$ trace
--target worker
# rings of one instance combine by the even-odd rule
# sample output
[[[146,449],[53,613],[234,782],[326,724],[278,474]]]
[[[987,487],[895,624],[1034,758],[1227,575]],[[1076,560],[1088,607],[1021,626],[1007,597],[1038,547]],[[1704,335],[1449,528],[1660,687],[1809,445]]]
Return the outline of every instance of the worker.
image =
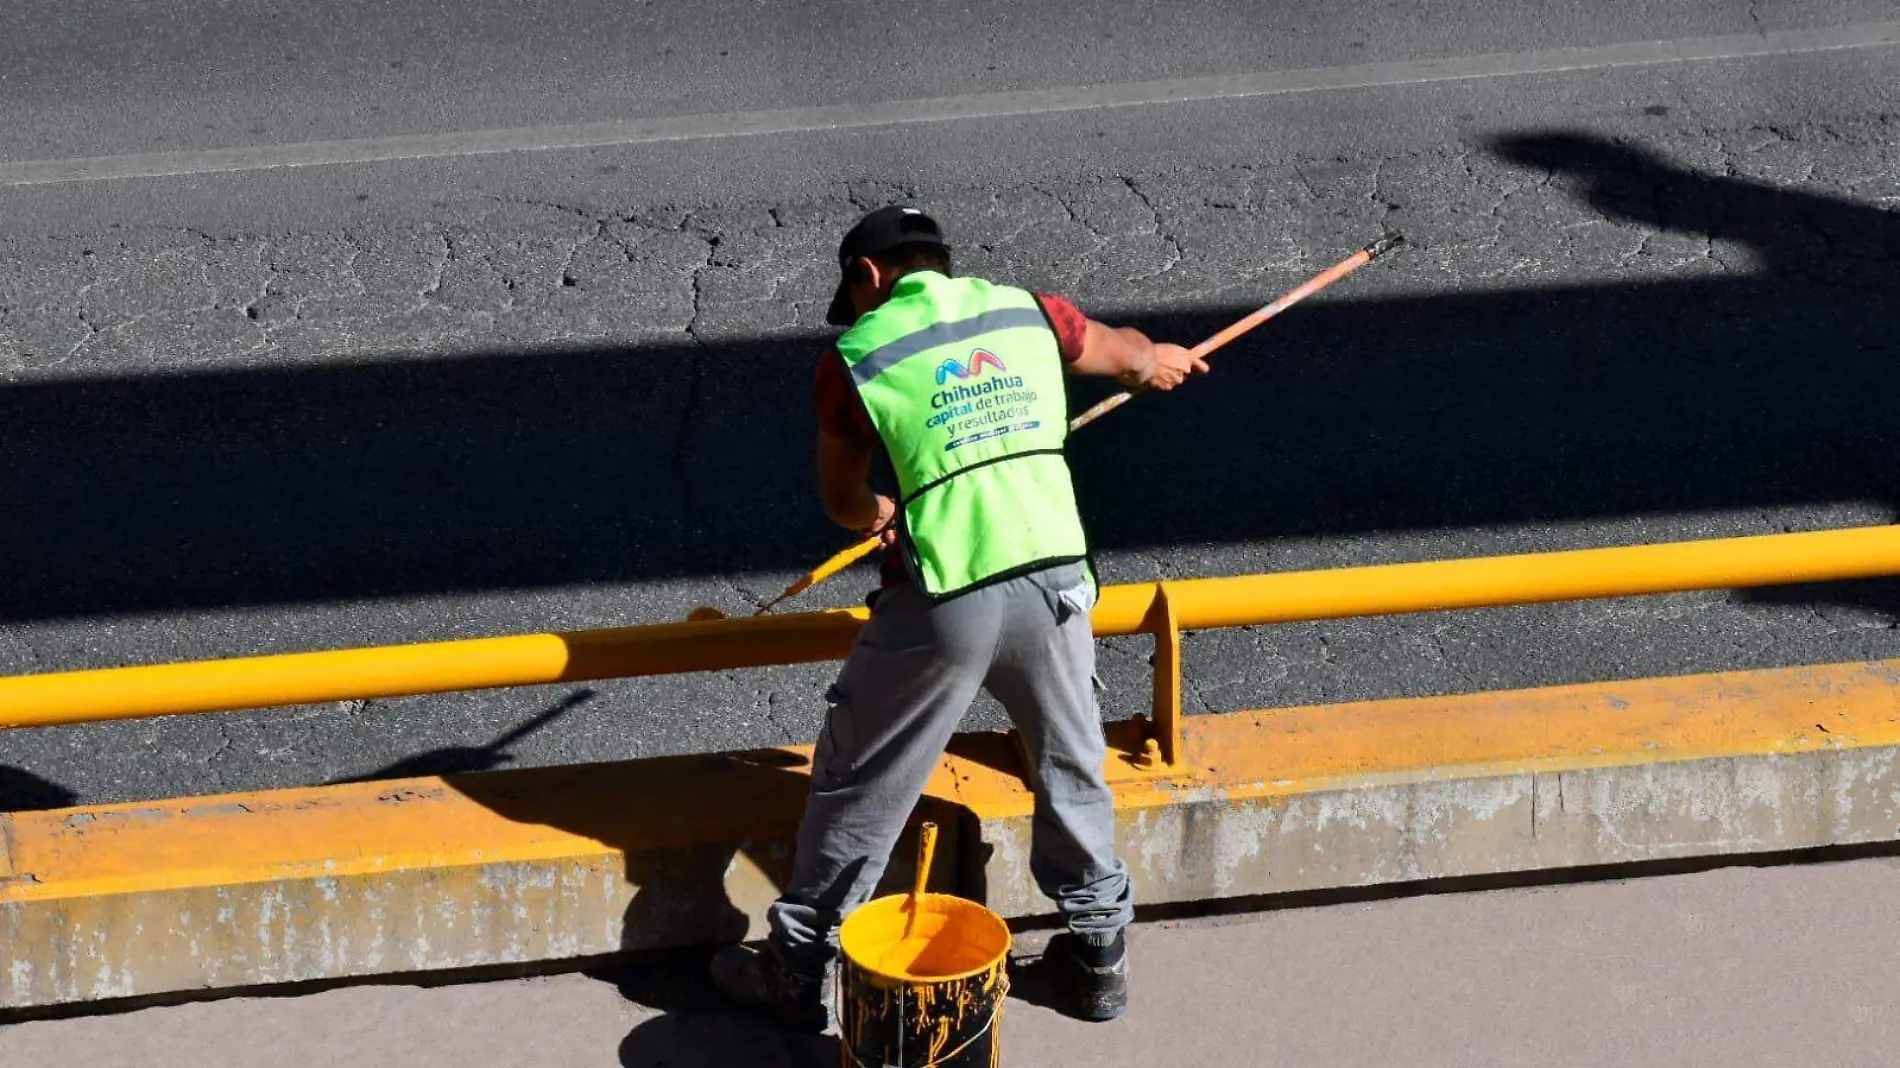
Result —
[[[816,369],[818,494],[829,518],[850,530],[881,536],[888,548],[869,620],[830,690],[790,879],[770,911],[766,947],[729,946],[712,963],[712,979],[729,997],[770,1009],[789,1030],[816,1033],[829,1029],[839,925],[846,914],[869,898],[922,791],[979,687],[998,699],[1021,734],[1035,801],[1031,869],[1040,889],[1056,903],[1067,927],[1045,954],[1079,1019],[1108,1020],[1126,1010],[1126,934],[1134,903],[1127,868],[1115,853],[1112,797],[1104,778],[1105,738],[1094,693],[1095,650],[1089,616],[1098,591],[1064,453],[1068,416],[1065,373],[1113,377],[1129,389],[1170,390],[1208,366],[1186,349],[1088,319],[1067,299],[951,274],[951,252],[937,223],[917,208],[891,205],[868,213],[844,236],[839,251],[841,278],[827,320],[847,329]],[[869,473],[882,452],[901,491],[896,499],[873,490]]]

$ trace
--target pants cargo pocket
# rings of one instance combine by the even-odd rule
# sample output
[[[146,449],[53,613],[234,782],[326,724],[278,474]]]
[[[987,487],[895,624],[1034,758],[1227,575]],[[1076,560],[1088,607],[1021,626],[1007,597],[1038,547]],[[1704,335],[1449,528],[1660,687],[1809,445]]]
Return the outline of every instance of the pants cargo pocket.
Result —
[[[1042,590],[1059,627],[1079,615],[1087,615],[1097,604],[1098,592],[1086,569],[1079,565],[1067,565],[1036,576],[1033,581]]]
[[[1087,616],[1095,606],[1098,600],[1096,588],[1085,579],[1080,584],[1058,591],[1058,599],[1065,612],[1058,613],[1058,624],[1063,623],[1077,615]]]
[[[814,774],[822,786],[847,786],[855,777],[857,758],[857,741],[854,710],[849,694],[835,683],[826,693],[827,708],[824,728],[814,749]]]

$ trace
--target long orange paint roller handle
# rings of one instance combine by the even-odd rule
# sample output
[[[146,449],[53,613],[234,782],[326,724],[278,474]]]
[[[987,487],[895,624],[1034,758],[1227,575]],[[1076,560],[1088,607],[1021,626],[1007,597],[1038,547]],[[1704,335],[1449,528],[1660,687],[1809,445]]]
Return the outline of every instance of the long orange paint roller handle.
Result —
[[[1228,326],[1190,350],[1194,357],[1203,358],[1301,301],[1377,259],[1403,242],[1403,237],[1396,233],[1388,233],[1346,259],[1315,276],[1276,300]],[[1075,431],[1125,403],[1136,395],[1136,391],[1124,391],[1104,399],[1071,421],[1070,430]]]
[[[1403,243],[1402,235],[1389,233],[1282,296],[1223,329],[1191,350],[1196,358],[1203,358],[1296,304],[1377,259]],[[880,543],[880,537],[871,536],[844,549],[798,580],[769,602],[761,606],[754,614],[761,616],[784,601],[829,578],[870,554]],[[1073,419],[1069,427],[1071,434],[1125,403],[1136,395],[1132,390],[1110,396]]]

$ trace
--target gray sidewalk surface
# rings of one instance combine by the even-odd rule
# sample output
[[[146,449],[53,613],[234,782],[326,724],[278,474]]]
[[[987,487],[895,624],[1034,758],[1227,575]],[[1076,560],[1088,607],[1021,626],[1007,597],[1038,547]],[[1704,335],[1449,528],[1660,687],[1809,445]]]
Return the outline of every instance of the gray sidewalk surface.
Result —
[[[1900,1044],[1900,979],[1892,965],[1900,929],[1900,860],[1876,859],[1824,865],[1733,869],[1614,882],[1394,899],[1138,926],[1132,937],[1134,1005],[1128,1017],[1107,1025],[1081,1025],[1019,998],[1006,1007],[1005,1066],[1255,1068],[1428,1068],[1432,1066],[1873,1066],[1894,1064]],[[774,1068],[837,1063],[822,1047],[789,1047],[759,1020],[720,1008],[686,959],[607,978],[573,975],[432,988],[375,985],[286,998],[239,999],[0,1028],[0,1065],[39,1068],[258,1068],[293,1064],[339,1068]]]

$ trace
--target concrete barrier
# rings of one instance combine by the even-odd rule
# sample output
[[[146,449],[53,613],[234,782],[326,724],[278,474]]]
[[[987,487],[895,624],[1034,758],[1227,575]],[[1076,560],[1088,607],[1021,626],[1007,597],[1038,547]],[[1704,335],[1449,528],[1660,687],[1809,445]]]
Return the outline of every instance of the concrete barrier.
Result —
[[[807,749],[428,778],[0,816],[0,1007],[22,1008],[211,989],[548,961],[581,961],[622,950],[719,942],[761,935],[763,910],[783,878],[806,783]],[[1474,695],[1202,716],[1184,721],[1179,765],[1141,767],[1141,733],[1118,724],[1110,764],[1124,851],[1146,904],[1654,860],[1900,840],[1900,660]],[[928,788],[924,806],[945,829],[936,880],[1019,918],[1048,912],[1027,873],[1031,800],[1009,735],[960,735]],[[902,845],[885,885],[902,886],[909,874]]]

